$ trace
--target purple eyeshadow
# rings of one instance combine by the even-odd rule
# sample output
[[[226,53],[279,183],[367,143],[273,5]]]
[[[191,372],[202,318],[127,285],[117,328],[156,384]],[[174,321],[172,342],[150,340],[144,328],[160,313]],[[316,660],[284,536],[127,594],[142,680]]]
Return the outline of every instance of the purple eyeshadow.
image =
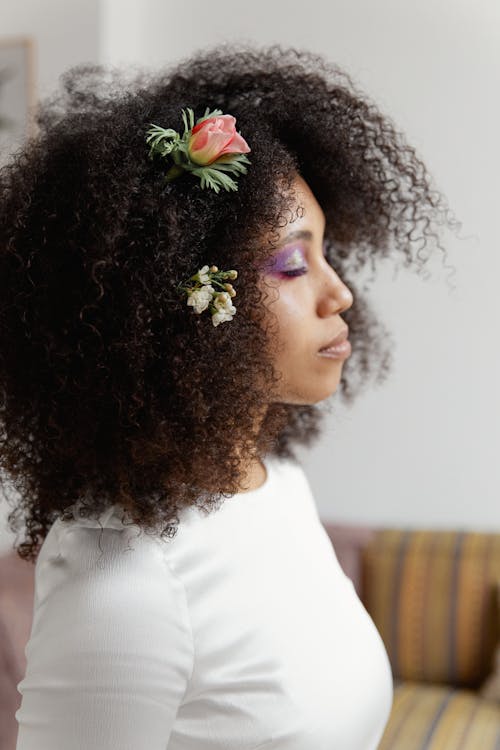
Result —
[[[268,263],[265,264],[265,272],[280,273],[297,270],[303,267],[305,263],[304,255],[300,248],[295,247],[293,248],[286,248],[270,259]]]

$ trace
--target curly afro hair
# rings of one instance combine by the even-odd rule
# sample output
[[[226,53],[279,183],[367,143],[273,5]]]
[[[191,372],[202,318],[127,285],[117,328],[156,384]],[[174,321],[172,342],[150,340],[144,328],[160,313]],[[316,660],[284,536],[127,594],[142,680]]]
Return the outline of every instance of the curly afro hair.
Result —
[[[373,375],[381,383],[390,368],[387,334],[355,286],[361,268],[386,256],[401,257],[421,273],[434,247],[442,251],[437,226],[457,224],[421,160],[389,118],[356,87],[346,73],[317,54],[274,45],[264,48],[227,43],[199,51],[167,69],[137,73],[128,81],[121,70],[88,64],[73,67],[60,76],[61,86],[35,111],[36,135],[23,144],[0,170],[1,215],[0,220],[0,471],[3,496],[14,506],[8,517],[11,532],[26,534],[14,547],[21,558],[34,561],[52,523],[78,501],[81,516],[91,516],[118,502],[146,532],[174,536],[182,507],[194,504],[208,512],[237,491],[241,480],[240,455],[294,457],[293,444],[308,444],[319,435],[323,412],[318,405],[283,404],[270,398],[277,381],[267,328],[258,265],[270,255],[280,228],[290,221],[292,181],[297,172],[306,180],[326,215],[327,259],[353,292],[355,303],[345,314],[354,351],[343,372],[338,393],[349,403]],[[208,107],[232,114],[251,149],[248,173],[237,178],[238,191],[203,189],[191,174],[165,184],[165,160],[147,158],[146,130],[152,122],[183,132],[181,111],[189,106],[199,118]],[[230,324],[213,326],[209,314],[196,315],[176,293],[176,285],[207,263],[238,270],[237,314]],[[14,501],[8,497],[9,484],[17,492]]]

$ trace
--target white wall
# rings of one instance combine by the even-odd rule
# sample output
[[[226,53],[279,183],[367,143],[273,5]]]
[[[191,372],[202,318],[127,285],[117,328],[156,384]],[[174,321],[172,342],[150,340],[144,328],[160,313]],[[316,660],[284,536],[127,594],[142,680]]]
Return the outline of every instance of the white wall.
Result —
[[[34,35],[36,45],[38,94],[43,96],[56,86],[58,77],[66,68],[84,61],[96,61],[99,55],[100,9],[99,0],[18,0],[14,2],[2,2],[0,9],[0,37]]]
[[[44,96],[52,91],[57,85],[59,75],[68,67],[86,61],[94,62],[99,58],[100,41],[99,37],[100,29],[99,0],[22,0],[10,1],[6,0],[0,3],[0,38],[26,36],[34,36],[34,46],[36,97]],[[11,546],[13,536],[7,528],[5,519],[10,509],[0,498],[0,553]]]
[[[439,259],[432,266],[435,278],[427,282],[405,270],[394,279],[390,265],[386,265],[374,286],[370,298],[396,341],[393,374],[382,387],[373,387],[350,410],[336,403],[323,438],[313,450],[299,452],[324,519],[377,524],[500,530],[499,483],[495,459],[500,440],[500,401],[497,390],[500,375],[498,291],[500,264],[496,229],[499,198],[500,62],[500,7],[495,0],[422,0],[418,3],[399,0],[311,0],[306,4],[286,1],[239,3],[217,0],[211,2],[169,3],[158,0],[100,0],[98,30],[95,23],[96,3],[52,3],[51,24],[55,28],[58,14],[67,33],[67,44],[47,28],[47,10],[35,12],[36,3],[23,0],[10,12],[18,28],[23,14],[30,25],[21,28],[39,33],[40,58],[44,60],[44,80],[49,82],[72,61],[96,55],[101,61],[125,66],[156,67],[184,57],[197,49],[227,39],[308,47],[343,65],[397,122],[418,149],[463,225],[461,240],[447,235],[448,262],[456,267],[455,292],[449,292]]]

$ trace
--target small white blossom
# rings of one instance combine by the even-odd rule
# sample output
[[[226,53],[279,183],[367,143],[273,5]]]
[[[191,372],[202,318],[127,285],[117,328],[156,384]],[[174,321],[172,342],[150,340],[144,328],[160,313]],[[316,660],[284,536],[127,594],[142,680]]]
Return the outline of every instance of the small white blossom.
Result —
[[[237,279],[238,273],[234,268],[229,271],[220,271],[216,265],[209,266],[204,264],[190,279],[196,282],[193,288],[183,287],[183,291],[187,294],[187,305],[193,307],[195,312],[199,314],[208,308],[211,312],[212,322],[215,327],[222,322],[231,321],[237,309],[232,305],[232,298],[237,294],[231,283],[222,283],[223,278]],[[224,288],[224,292],[214,289],[212,283]]]
[[[214,291],[213,287],[210,285],[205,285],[199,289],[192,290],[188,292],[188,296],[187,305],[193,306],[196,313],[201,313],[208,307],[212,299]]]
[[[214,299],[214,307],[219,311],[224,311],[229,312],[229,308],[232,307],[231,298],[228,292],[218,292]]]
[[[220,325],[219,323],[232,320],[233,316],[236,311],[236,307],[232,307],[232,314],[228,313],[225,311],[218,311],[212,315],[212,322],[214,326]]]
[[[214,299],[213,305],[217,311],[212,316],[212,322],[215,327],[221,322],[230,321],[236,312],[236,308],[232,304],[230,295],[226,292],[218,292]]]
[[[201,284],[207,285],[210,284],[209,266],[208,265],[204,265],[197,273],[196,275]]]

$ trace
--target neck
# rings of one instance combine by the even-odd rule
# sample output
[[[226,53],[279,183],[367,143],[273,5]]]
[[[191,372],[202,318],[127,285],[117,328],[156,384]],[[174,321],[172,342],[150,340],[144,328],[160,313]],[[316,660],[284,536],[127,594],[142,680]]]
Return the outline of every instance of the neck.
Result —
[[[238,492],[247,492],[258,488],[264,484],[267,479],[267,471],[261,459],[256,459],[245,466],[245,474],[241,482],[241,486]]]
[[[245,453],[245,457],[241,459],[241,465],[242,476],[240,480],[240,486],[237,492],[247,492],[258,488],[264,484],[267,479],[267,471],[260,457],[253,455],[249,457]],[[257,435],[265,418],[267,411],[267,407],[264,407],[256,419],[254,427],[255,433]],[[238,456],[241,458],[241,451],[238,449]]]

